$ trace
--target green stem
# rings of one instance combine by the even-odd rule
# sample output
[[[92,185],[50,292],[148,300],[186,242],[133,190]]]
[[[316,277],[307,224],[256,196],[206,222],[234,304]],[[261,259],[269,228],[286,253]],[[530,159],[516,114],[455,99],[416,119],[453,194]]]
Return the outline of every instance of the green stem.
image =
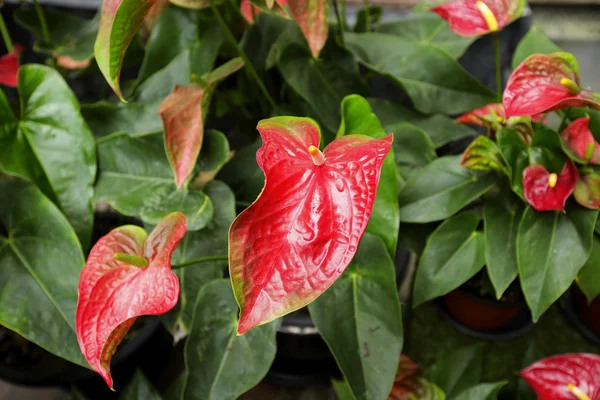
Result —
[[[565,129],[567,125],[567,120],[566,122],[567,117],[567,113],[565,112],[562,116],[561,122],[559,127],[558,132],[560,133]],[[560,117],[560,113],[557,112],[557,113]]]
[[[38,1],[39,0],[34,0],[34,3],[37,15],[42,29],[42,33],[43,37],[45,43],[50,43],[51,41],[48,29],[46,20],[42,9]]]
[[[260,77],[245,53],[238,43],[232,32],[227,25],[213,0],[210,4],[214,14],[219,24],[229,40],[245,63],[246,70],[248,71],[259,87],[261,91],[268,101],[273,109],[277,109],[278,108],[277,104],[271,96]]]
[[[365,18],[365,26],[366,32],[370,32],[371,31],[370,16],[370,5],[369,0],[364,0]]]
[[[14,47],[9,34],[3,18],[1,13],[0,16],[0,31],[7,50],[9,53],[13,51]]]
[[[496,74],[496,85],[497,101],[502,103],[502,69],[500,55],[500,47],[499,32],[495,32],[494,35],[495,58]]]
[[[342,45],[343,47],[344,45],[344,20],[339,10],[338,4],[338,0],[333,0],[333,5],[335,14],[339,29],[339,38]]]
[[[172,265],[172,269],[177,269],[200,263],[212,261],[226,261],[228,260],[228,256],[224,255],[219,255],[215,256],[212,256],[202,257],[183,262],[183,263]]]

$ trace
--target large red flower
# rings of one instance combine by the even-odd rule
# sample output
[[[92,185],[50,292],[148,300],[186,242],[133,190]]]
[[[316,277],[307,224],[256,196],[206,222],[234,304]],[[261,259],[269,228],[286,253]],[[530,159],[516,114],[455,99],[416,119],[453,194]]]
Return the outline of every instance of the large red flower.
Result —
[[[594,138],[589,128],[590,117],[586,118],[580,118],[572,122],[561,134],[561,139],[565,149],[569,155],[577,161],[584,163],[600,164],[600,145]]]
[[[459,0],[449,2],[433,8],[432,10],[448,21],[450,28],[459,35],[465,37],[473,37],[500,30],[513,21],[522,15],[524,6],[524,2],[520,0]]]
[[[14,46],[13,50],[4,56],[0,57],[0,84],[11,87],[17,87],[17,75],[19,67],[19,58],[24,46],[18,45],[18,44]]]
[[[600,356],[593,354],[580,353],[554,356],[541,360],[524,369],[520,374],[536,392],[539,400],[600,400]]]
[[[574,163],[569,158],[560,174],[550,173],[541,165],[533,165],[524,169],[522,178],[523,188],[525,198],[530,205],[538,211],[563,210],[566,201],[573,191],[579,175]]]
[[[579,69],[576,59],[569,53],[560,52],[552,54],[535,54],[526,59],[513,72],[507,83],[503,96],[503,104],[505,108],[507,117],[538,114],[568,107],[580,107],[589,106],[600,110],[600,94],[589,91],[581,90],[579,86],[580,82]]]

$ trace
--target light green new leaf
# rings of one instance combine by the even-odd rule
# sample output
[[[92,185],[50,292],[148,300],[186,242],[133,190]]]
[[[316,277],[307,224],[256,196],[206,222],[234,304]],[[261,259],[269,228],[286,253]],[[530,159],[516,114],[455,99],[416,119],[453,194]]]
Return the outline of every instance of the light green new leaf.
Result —
[[[465,390],[456,396],[451,398],[451,400],[497,400],[499,391],[509,382],[505,381],[501,381],[494,383],[485,383],[474,386]]]
[[[562,51],[561,48],[556,45],[540,31],[538,27],[533,27],[523,38],[518,45],[513,56],[512,63],[512,68],[515,69],[529,56],[535,54],[549,54]]]
[[[360,243],[355,257],[340,278],[325,292],[308,306],[311,317],[317,329],[330,348],[353,393],[357,400],[384,399],[389,393],[394,382],[403,340],[401,312],[395,282],[395,273],[393,261],[389,256],[382,241],[376,236],[366,233]]]
[[[77,303],[79,274],[85,262],[82,250],[75,234],[68,222],[56,206],[35,187],[20,180],[0,181],[0,294],[0,324],[16,332],[30,341],[59,356],[82,366],[88,366],[79,348],[75,332],[75,312]],[[2,236],[3,229],[8,236]]]
[[[142,136],[130,136],[125,133],[118,133],[107,137],[98,142],[98,151],[101,171],[96,188],[96,202],[106,201],[114,208],[123,214],[131,216],[139,216],[145,223],[156,224],[171,212],[180,211],[187,217],[187,230],[197,230],[207,226],[213,215],[213,205],[209,198],[201,191],[185,188],[177,189],[173,180],[171,168],[165,154],[162,136],[160,132],[154,134]]]
[[[469,170],[460,166],[461,155],[448,156],[437,159],[412,174],[401,191],[399,199],[400,205],[401,220],[405,222],[415,222],[422,223],[443,220],[453,215],[467,205],[491,189],[497,181],[497,175],[493,173],[482,173]]]
[[[585,209],[577,205],[573,205],[566,208],[566,213],[557,211],[539,212],[530,207],[525,210],[519,228],[517,236],[517,259],[522,288],[528,305],[531,310],[534,322],[567,290],[588,259],[592,248],[592,239],[594,227],[599,211]]]
[[[578,274],[576,280],[579,287],[585,295],[589,302],[593,301],[600,293],[600,238],[594,234],[592,249],[590,256]]]
[[[400,221],[400,214],[398,204],[398,185],[396,172],[394,152],[389,152],[382,165],[379,184],[373,210],[366,231],[380,237],[385,243],[391,257],[394,258],[398,239],[398,232]],[[386,133],[366,100],[358,95],[351,95],[344,98],[341,108],[342,121],[336,137],[352,134],[361,134],[378,139],[385,137]]]
[[[494,94],[480,82],[471,75],[447,52],[435,46],[423,44],[389,34],[375,33],[356,34],[348,33],[345,37],[346,45],[367,67],[376,72],[394,80],[405,90],[417,109],[424,113],[435,113],[456,114],[469,111],[490,103],[494,102]]]
[[[485,244],[483,234],[476,230],[481,218],[474,212],[464,212],[445,221],[429,238],[418,265],[413,290],[413,308],[427,301],[446,294],[455,289],[477,273],[485,265]],[[431,380],[438,384],[439,382]]]
[[[89,245],[93,219],[92,205],[93,187],[96,171],[96,156],[93,136],[80,113],[79,104],[75,96],[58,72],[51,68],[36,64],[29,64],[21,67],[18,76],[18,86],[20,98],[20,120],[15,116],[4,94],[0,92],[0,170],[26,179],[34,183],[52,200],[60,207],[71,223],[84,247]]]
[[[238,315],[239,311],[229,280],[217,280],[206,285],[200,290],[194,309],[194,315],[190,333],[185,346],[186,375],[182,398],[189,400],[235,400],[242,394],[258,384],[268,371],[276,353],[276,332],[279,325],[279,321],[256,327],[243,335],[237,336]]]

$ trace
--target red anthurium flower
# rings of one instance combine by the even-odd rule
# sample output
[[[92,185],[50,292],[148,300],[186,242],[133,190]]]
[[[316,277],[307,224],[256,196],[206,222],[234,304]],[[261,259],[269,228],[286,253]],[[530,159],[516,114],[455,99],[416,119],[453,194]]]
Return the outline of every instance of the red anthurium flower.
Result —
[[[551,357],[538,361],[519,373],[536,392],[539,400],[600,400],[600,356],[593,354],[580,353],[578,354],[565,354]]]
[[[21,53],[23,49],[23,46],[16,44],[12,51],[5,55],[0,58],[0,84],[11,87],[17,87],[17,74],[19,67],[19,58]]]
[[[142,228],[130,225],[119,227],[102,238],[95,244],[81,273],[79,285],[79,294],[76,317],[76,332],[82,352],[88,362],[105,380],[109,387],[113,387],[110,372],[110,361],[119,344],[138,316],[145,315],[159,315],[167,312],[176,305],[179,295],[179,281],[170,266],[171,255],[186,232],[186,222],[183,214],[176,212],[165,217],[148,236]]]
[[[362,135],[347,135],[333,141],[322,153],[319,149],[320,131],[314,121],[305,118],[277,117],[262,121],[257,125],[264,144],[257,153],[257,162],[265,174],[265,186],[259,198],[233,222],[229,235],[230,273],[236,298],[242,310],[237,334],[242,334],[258,325],[266,323],[306,305],[323,293],[343,272],[353,257],[370,217],[378,185],[382,163],[391,146],[393,139],[391,135],[378,140]]]
[[[592,170],[588,171],[587,168],[583,168],[575,187],[573,194],[577,202],[586,208],[595,209],[600,208],[600,173],[596,172]]]
[[[443,19],[447,20],[451,29],[460,36],[467,37],[473,37],[500,30],[516,19],[521,16],[524,6],[524,2],[520,0],[459,0],[449,2],[433,8],[432,11],[440,15]]]
[[[530,205],[538,211],[563,210],[566,201],[573,191],[579,175],[574,163],[569,158],[560,174],[550,173],[541,165],[533,165],[524,169],[522,179],[524,194],[525,198]]]
[[[562,132],[561,137],[564,147],[568,154],[577,161],[584,163],[600,164],[600,144],[596,142],[589,128],[590,117],[586,118],[580,118],[574,121]]]
[[[458,123],[474,125],[484,127],[489,127],[495,124],[501,124],[505,122],[505,111],[503,105],[500,103],[492,103],[485,106],[466,113],[457,118]]]
[[[580,107],[589,106],[595,108],[600,108],[600,95],[590,91],[581,90],[579,86],[580,81],[578,64],[574,57],[568,53],[559,52],[552,54],[534,54],[522,62],[513,72],[507,83],[503,96],[503,103],[506,110],[507,117],[513,116],[532,115],[551,111],[567,107]]]

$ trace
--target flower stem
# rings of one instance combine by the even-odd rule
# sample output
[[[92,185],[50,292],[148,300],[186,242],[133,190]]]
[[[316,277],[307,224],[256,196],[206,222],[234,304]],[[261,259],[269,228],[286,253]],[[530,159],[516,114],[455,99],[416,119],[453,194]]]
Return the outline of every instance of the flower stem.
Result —
[[[46,20],[42,9],[40,5],[38,0],[34,0],[34,3],[37,15],[42,29],[42,33],[43,37],[45,43],[50,43],[51,41],[50,37]]]
[[[370,16],[370,4],[369,0],[364,0],[364,6],[363,6],[365,10],[365,26],[366,32],[370,32],[371,31]]]
[[[259,87],[259,88],[273,109],[277,109],[278,108],[277,104],[271,96],[260,77],[254,68],[252,64],[243,50],[239,45],[231,30],[230,30],[218,9],[214,0],[209,3],[218,22],[228,39],[235,48],[238,53],[243,60],[245,64],[246,69]]]
[[[499,32],[495,32],[494,35],[495,58],[496,76],[496,85],[497,101],[502,103],[502,70],[500,54],[500,45]]]
[[[212,256],[202,257],[186,261],[182,263],[178,264],[172,265],[172,269],[177,269],[200,263],[212,261],[227,261],[229,256],[225,255],[218,255],[216,256]]]
[[[12,52],[14,48],[13,44],[10,37],[9,33],[5,24],[4,19],[0,13],[0,31],[8,53]]]
[[[338,4],[338,0],[333,0],[333,5],[339,29],[339,38],[342,45],[343,47],[344,43],[344,26],[345,24],[344,19],[339,10]]]

